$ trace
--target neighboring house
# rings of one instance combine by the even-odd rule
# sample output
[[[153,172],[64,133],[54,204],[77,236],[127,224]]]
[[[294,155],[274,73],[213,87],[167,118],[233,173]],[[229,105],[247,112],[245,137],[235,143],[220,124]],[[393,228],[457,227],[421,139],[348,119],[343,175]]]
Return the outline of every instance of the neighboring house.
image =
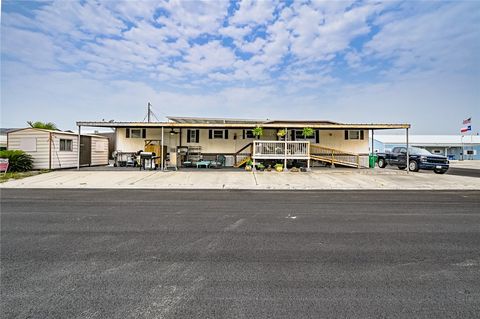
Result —
[[[17,129],[11,128],[0,128],[0,150],[6,150],[7,148],[7,133],[11,131],[15,130]]]
[[[438,154],[446,156],[453,160],[480,160],[480,136],[460,135],[409,135],[409,144],[412,146],[423,148],[434,154]],[[381,151],[390,150],[395,146],[405,146],[405,136],[397,135],[375,135],[376,144]]]
[[[8,132],[8,150],[21,150],[29,154],[33,157],[34,165],[34,169],[56,169],[77,167],[78,159],[78,135],[70,132],[32,128],[25,128]],[[96,135],[81,135],[81,140],[80,165],[87,165],[91,166],[98,165],[108,165],[108,138]]]
[[[238,166],[243,163],[249,158],[259,161],[266,160],[280,160],[284,162],[295,160],[304,160],[309,165],[311,160],[327,163],[341,164],[348,157],[349,166],[359,166],[359,155],[368,156],[370,130],[399,129],[408,129],[410,124],[345,124],[328,121],[260,120],[218,118],[174,117],[167,117],[169,122],[77,122],[79,130],[83,127],[107,127],[116,129],[116,150],[120,152],[135,152],[145,149],[153,144],[166,147],[167,157],[169,165],[177,166],[206,159],[214,160],[220,155],[226,158],[226,166]],[[302,130],[306,127],[312,128],[314,132],[313,136],[305,139],[302,135]],[[252,131],[255,127],[262,127],[263,135],[258,138],[254,137]],[[282,130],[286,130],[287,134],[283,138],[277,135]]]

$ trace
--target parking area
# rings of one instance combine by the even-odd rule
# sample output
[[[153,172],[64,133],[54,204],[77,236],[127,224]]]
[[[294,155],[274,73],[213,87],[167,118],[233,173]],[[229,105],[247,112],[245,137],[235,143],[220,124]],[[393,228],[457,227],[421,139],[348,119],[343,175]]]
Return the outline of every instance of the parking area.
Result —
[[[249,172],[239,169],[184,169],[177,171],[141,171],[137,168],[97,168],[84,168],[79,171],[73,170],[56,171],[27,178],[3,183],[0,187],[7,188],[128,188],[151,189],[292,189],[432,189],[442,189],[448,190],[457,189],[480,189],[480,178],[469,176],[460,176],[448,174],[438,175],[431,172],[422,171],[415,173],[403,171],[396,169],[380,169],[318,168],[308,172]]]

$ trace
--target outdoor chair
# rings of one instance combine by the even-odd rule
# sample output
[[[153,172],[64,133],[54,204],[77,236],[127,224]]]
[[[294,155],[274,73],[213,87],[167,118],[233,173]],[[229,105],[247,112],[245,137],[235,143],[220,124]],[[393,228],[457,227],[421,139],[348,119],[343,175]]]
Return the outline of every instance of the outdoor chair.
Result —
[[[215,161],[212,161],[210,165],[210,168],[222,168],[220,167],[225,166],[226,157],[223,155],[218,155]]]

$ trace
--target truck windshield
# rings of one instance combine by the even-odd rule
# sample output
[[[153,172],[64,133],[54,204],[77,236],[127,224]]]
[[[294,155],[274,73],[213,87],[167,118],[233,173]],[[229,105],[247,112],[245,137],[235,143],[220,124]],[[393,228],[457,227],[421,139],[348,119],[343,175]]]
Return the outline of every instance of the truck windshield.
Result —
[[[412,154],[420,155],[424,155],[428,156],[429,155],[433,155],[430,152],[424,149],[415,147],[410,147],[409,149],[409,153]]]

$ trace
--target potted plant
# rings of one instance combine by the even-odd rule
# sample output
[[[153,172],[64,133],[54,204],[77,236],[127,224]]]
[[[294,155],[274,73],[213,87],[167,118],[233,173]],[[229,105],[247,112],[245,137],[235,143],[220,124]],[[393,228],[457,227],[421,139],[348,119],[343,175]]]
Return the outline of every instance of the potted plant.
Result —
[[[292,172],[299,172],[299,168],[295,167],[293,167],[289,170]]]
[[[284,170],[283,168],[283,164],[278,163],[274,165],[274,169],[278,172],[282,172]]]
[[[309,127],[304,127],[302,131],[302,135],[305,139],[314,135],[314,131],[313,129]]]
[[[281,131],[280,129],[277,133],[277,136],[280,138],[284,137],[286,135],[286,131],[287,130],[283,129]]]
[[[246,162],[245,169],[247,171],[252,171],[252,168],[253,162],[254,161],[250,160]]]
[[[256,168],[260,171],[264,171],[265,169],[265,165],[261,164],[263,163],[258,163],[260,164],[257,164]]]
[[[256,137],[257,138],[261,137],[263,134],[263,128],[258,126],[253,129],[252,130],[252,135]]]
[[[266,171],[270,172],[271,170],[272,172],[272,168],[271,165],[269,165],[266,167]]]

